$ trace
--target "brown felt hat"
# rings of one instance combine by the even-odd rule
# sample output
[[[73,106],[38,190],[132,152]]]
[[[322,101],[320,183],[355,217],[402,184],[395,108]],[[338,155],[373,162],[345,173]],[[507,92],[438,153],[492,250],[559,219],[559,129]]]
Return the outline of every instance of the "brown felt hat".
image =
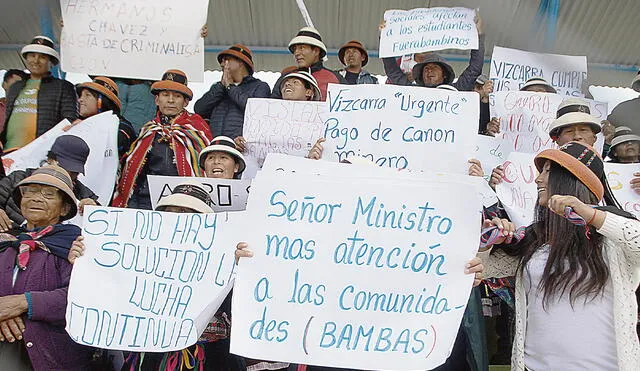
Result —
[[[364,61],[363,59],[362,67],[364,67],[368,62],[369,57],[367,52],[363,44],[360,42],[356,40],[351,40],[343,45],[339,50],[338,52],[338,56],[340,61],[343,65],[346,65],[344,61],[344,55],[346,51],[346,49],[351,48],[355,48],[359,50],[364,56]]]
[[[548,149],[541,152],[535,157],[534,162],[537,169],[541,172],[546,160],[551,160],[566,169],[582,182],[598,199],[598,201],[602,200],[605,191],[603,181],[605,178],[603,160],[593,148],[583,143],[572,141],[562,146],[558,149]]]
[[[217,59],[219,63],[222,63],[222,59],[225,55],[234,57],[241,60],[247,67],[249,74],[252,75],[254,71],[254,66],[252,58],[252,53],[250,49],[244,45],[240,44],[235,44],[223,51],[218,54]]]
[[[161,91],[172,91],[180,93],[190,100],[191,100],[193,96],[193,92],[188,87],[188,80],[186,75],[183,71],[175,69],[170,69],[164,73],[161,80],[153,83],[151,87],[151,94],[157,95]]]
[[[92,82],[87,82],[76,85],[76,91],[79,96],[83,89],[88,89],[93,91],[104,96],[112,102],[118,108],[118,114],[121,109],[121,102],[118,97],[119,91],[117,84],[112,80],[107,77],[99,76],[94,78]]]
[[[22,198],[20,187],[24,185],[37,184],[50,186],[58,189],[63,195],[63,199],[70,207],[68,213],[61,217],[61,221],[67,220],[74,217],[77,212],[77,200],[73,192],[73,183],[67,171],[58,165],[46,165],[35,170],[32,175],[20,181],[14,189],[13,194],[13,198],[17,205],[20,205]]]

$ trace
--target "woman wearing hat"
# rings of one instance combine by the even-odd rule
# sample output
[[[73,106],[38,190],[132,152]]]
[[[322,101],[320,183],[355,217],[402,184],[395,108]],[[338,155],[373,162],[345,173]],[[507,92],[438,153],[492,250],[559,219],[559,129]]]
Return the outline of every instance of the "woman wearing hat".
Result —
[[[48,165],[37,170],[29,177],[20,182],[14,192],[14,198],[26,220],[26,230],[17,230],[0,235],[0,369],[5,370],[89,370],[90,349],[74,342],[64,330],[68,286],[72,267],[66,260],[74,240],[82,233],[78,226],[60,223],[75,216],[77,211],[76,200],[73,193],[71,179],[65,170],[55,165]]]
[[[78,117],[76,95],[72,84],[68,81],[55,78],[50,73],[52,66],[57,65],[59,60],[58,52],[54,48],[52,40],[43,36],[36,36],[30,43],[22,48],[21,54],[30,72],[28,79],[15,82],[7,93],[7,101],[5,125],[4,129],[0,135],[0,139],[5,149],[5,153],[23,147],[53,127],[65,118],[72,122]]]
[[[237,150],[234,142],[231,138],[223,136],[218,136],[211,141],[210,145],[201,151],[199,157],[199,165],[204,171],[204,175],[209,178],[230,179],[239,179],[246,166],[244,156]]]
[[[119,91],[117,84],[108,77],[94,77],[93,81],[79,84],[75,87],[78,97],[79,120],[75,121],[74,125],[85,119],[100,113],[108,111],[112,111],[119,118],[118,143],[118,153],[121,158],[129,149],[132,142],[136,139],[137,135],[132,125],[120,116],[121,103],[118,97]],[[71,127],[67,127],[66,130]]]
[[[633,134],[630,128],[623,126],[621,126],[615,129],[615,134],[611,142],[611,149],[608,156],[611,158],[611,162],[616,163],[624,163],[631,164],[640,162],[640,136]]]
[[[636,370],[640,360],[640,345],[636,334],[637,306],[634,293],[639,284],[635,272],[640,265],[640,222],[631,215],[614,207],[593,207],[602,201],[607,186],[602,159],[591,147],[578,142],[570,142],[559,148],[546,150],[536,156],[535,164],[540,173],[536,179],[538,198],[534,222],[513,242],[514,225],[503,219],[485,220],[485,227],[495,226],[495,246],[489,257],[483,257],[486,267],[485,276],[496,277],[516,274],[516,331],[513,350],[512,370],[552,370]]]
[[[165,72],[161,81],[155,82],[152,86],[152,93],[156,96],[155,101],[158,108],[156,118],[144,125],[137,139],[133,142],[129,151],[123,158],[123,165],[112,203],[114,207],[126,207],[142,209],[151,209],[147,175],[184,176],[200,176],[202,172],[198,165],[199,152],[208,145],[212,137],[208,125],[199,115],[189,113],[185,109],[193,95],[184,72],[173,69]]]

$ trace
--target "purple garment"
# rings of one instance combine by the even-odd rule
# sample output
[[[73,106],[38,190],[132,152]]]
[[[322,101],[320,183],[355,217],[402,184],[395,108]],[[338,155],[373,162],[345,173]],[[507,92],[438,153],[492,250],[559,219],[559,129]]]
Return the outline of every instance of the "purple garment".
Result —
[[[71,339],[65,330],[65,314],[67,302],[67,293],[72,267],[66,260],[40,249],[36,249],[30,253],[29,263],[26,269],[18,272],[16,281],[12,288],[12,280],[17,252],[15,248],[8,248],[0,254],[0,297],[10,295],[31,292],[32,306],[32,317],[28,320],[26,312],[22,317],[26,328],[23,337],[34,370],[87,370],[92,349],[78,344]]]

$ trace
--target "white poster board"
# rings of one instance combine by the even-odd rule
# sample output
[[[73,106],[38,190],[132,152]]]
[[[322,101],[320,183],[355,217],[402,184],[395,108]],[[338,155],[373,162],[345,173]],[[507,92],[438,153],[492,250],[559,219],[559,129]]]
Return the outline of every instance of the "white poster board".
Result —
[[[324,136],[326,141],[322,159],[341,161],[351,156],[365,157],[380,166],[395,169],[407,169],[467,174],[468,162],[475,148],[476,132],[471,123],[479,121],[479,94],[472,92],[457,92],[441,89],[418,87],[404,87],[392,85],[346,85],[328,84],[327,102],[329,109],[325,122]]]
[[[474,153],[473,157],[481,162],[482,168],[484,172],[484,178],[488,180],[491,176],[492,170],[499,165],[503,164],[512,150],[509,142],[500,136],[495,137],[478,134],[477,141],[476,150]]]
[[[384,12],[385,28],[381,31],[379,54],[381,58],[398,56],[429,51],[449,49],[478,49],[478,35],[476,26],[474,21],[475,11],[471,9],[459,7],[449,8],[441,7],[433,8],[419,8],[408,10],[388,10]]]
[[[580,97],[585,96],[582,92],[583,82],[587,77],[587,56],[574,56],[538,53],[495,46],[493,51],[490,72],[490,77],[494,84],[494,91],[510,91],[519,90],[526,81],[533,77],[542,77],[556,89],[559,94]]]
[[[229,227],[223,214],[182,214],[130,209],[87,207],[83,225],[84,242],[86,247],[84,255],[76,260],[69,285],[66,318],[66,329],[72,339],[78,343],[98,348],[140,352],[146,351],[163,352],[180,350],[196,343],[198,339],[232,287],[234,266],[235,236],[224,231]]]
[[[302,101],[293,101],[277,99],[250,98],[246,105],[243,129],[243,136],[246,141],[244,155],[255,159],[261,167],[268,153],[280,153],[303,157],[307,156],[313,146],[323,133],[324,123],[321,117],[326,114],[327,106],[325,102]]]
[[[556,119],[558,106],[568,97],[562,95],[523,91],[501,91],[490,94],[490,103],[491,117],[496,117],[500,119],[500,136],[508,142],[511,151],[537,153],[545,149],[558,147],[550,138],[549,132],[552,122]],[[607,116],[607,104],[583,98],[589,105],[591,114],[598,120],[605,120]],[[595,147],[601,154],[604,143],[604,137],[598,133]]]
[[[85,73],[90,75],[119,77],[152,80],[159,80],[164,72],[172,67],[185,71],[190,81],[204,82],[204,41],[201,35],[201,29],[207,22],[208,0],[192,0],[180,3],[170,0],[114,0],[110,1],[60,0],[60,6],[64,25],[62,29],[60,46],[62,69],[67,72]]]
[[[624,210],[635,215],[640,220],[640,194],[630,188],[630,182],[634,177],[634,173],[640,172],[640,164],[622,164],[607,162],[605,162],[605,171],[608,182],[614,196],[618,201],[623,209]]]
[[[534,162],[535,154],[529,153],[510,152],[508,159],[503,165],[504,169],[504,175],[501,182],[496,185],[496,193],[511,221],[518,227],[527,226],[532,223],[534,216],[534,211],[538,197],[537,192],[537,187],[535,180],[538,175]]]
[[[161,198],[170,195],[175,187],[184,182],[190,181],[202,184],[208,192],[211,197],[214,204],[212,209],[216,212],[231,211],[240,211],[245,210],[247,202],[251,180],[222,179],[199,177],[179,177],[151,175],[147,176],[152,207],[154,209]]]
[[[244,236],[254,254],[254,258],[240,259],[234,291],[231,353],[256,359],[278,360],[293,363],[374,370],[387,369],[401,370],[432,369],[445,361],[454,343],[471,288],[472,276],[463,273],[465,263],[474,256],[478,246],[481,208],[472,184],[458,181],[420,184],[400,181],[394,177],[371,179],[364,173],[366,181],[358,181],[357,173],[367,167],[334,164],[349,167],[356,178],[343,180],[333,176],[319,176],[309,182],[309,176],[284,172],[267,173],[264,169],[254,180],[247,210],[244,216],[245,223],[253,226]],[[394,214],[394,221],[382,219],[385,212]]]
[[[47,155],[57,137],[64,135],[72,135],[82,138],[91,149],[85,165],[85,175],[80,174],[78,179],[98,196],[98,202],[103,205],[109,204],[116,181],[118,166],[117,136],[119,124],[118,117],[108,111],[86,119],[65,132],[63,128],[69,125],[69,121],[65,119],[54,127],[24,147],[2,157],[2,162],[7,174],[17,170],[24,170],[30,168],[37,168],[46,162]]]

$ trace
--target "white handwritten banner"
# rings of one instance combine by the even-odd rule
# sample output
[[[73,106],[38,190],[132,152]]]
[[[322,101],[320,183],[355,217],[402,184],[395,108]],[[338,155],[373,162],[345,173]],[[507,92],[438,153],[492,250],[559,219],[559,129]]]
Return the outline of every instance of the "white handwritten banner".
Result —
[[[490,77],[494,84],[494,91],[508,91],[519,90],[526,81],[533,77],[542,77],[553,86],[560,95],[567,95],[579,97],[583,97],[582,88],[583,82],[587,77],[587,56],[573,56],[537,53],[495,46],[493,51],[490,72]]]
[[[208,192],[214,204],[212,209],[216,212],[229,211],[240,211],[245,210],[247,202],[251,180],[222,179],[199,177],[180,177],[149,175],[147,177],[148,181],[152,207],[154,209],[161,198],[170,195],[175,187],[180,184],[187,181],[192,181],[202,184]]]
[[[605,170],[608,182],[613,194],[620,204],[623,209],[628,212],[633,214],[640,219],[640,195],[630,187],[630,181],[635,178],[633,174],[639,172],[640,172],[640,168],[639,164],[622,164],[607,162],[605,162]]]
[[[495,167],[502,164],[507,160],[507,156],[511,153],[511,148],[508,142],[503,137],[495,137],[478,134],[477,141],[476,150],[473,157],[481,162],[482,168],[485,174],[485,179],[489,179],[492,171]]]
[[[326,113],[326,102],[295,101],[255,98],[248,99],[244,117],[243,136],[247,142],[245,156],[255,158],[260,166],[268,153],[282,153],[302,157],[307,156],[310,150],[317,140],[322,137],[324,126],[321,116]]]
[[[255,359],[275,359],[287,362],[362,369],[431,369],[444,362],[453,345],[470,292],[472,277],[463,273],[464,264],[474,256],[478,245],[481,206],[470,183],[458,182],[425,183],[403,182],[394,177],[370,179],[368,167],[336,164],[350,169],[354,177],[363,169],[365,182],[354,178],[344,180],[332,175],[316,177],[311,183],[308,175],[284,172],[260,173],[254,181],[244,221],[253,226],[244,236],[255,254],[253,258],[240,260],[234,292],[231,352]]]
[[[204,41],[200,34],[207,20],[208,0],[192,0],[180,3],[170,0],[110,0],[100,1],[78,0],[59,0],[64,24],[61,36],[61,64],[63,70],[70,72],[152,80],[158,80],[167,69],[172,68],[183,70],[191,81],[204,81]]]
[[[89,207],[85,211],[83,234],[86,247],[84,255],[76,260],[70,282],[66,318],[66,329],[73,340],[81,344],[99,348],[140,352],[145,351],[163,352],[181,350],[195,343],[231,289],[234,266],[235,235],[222,232],[231,225],[225,222],[224,214],[183,214],[129,209]]]
[[[478,49],[478,35],[474,20],[475,14],[474,10],[460,7],[450,8],[436,7],[434,8],[418,8],[410,10],[388,10],[383,14],[386,25],[381,33],[379,54],[381,58],[398,56],[428,51],[448,49]]]
[[[501,118],[501,136],[510,144],[508,149],[512,151],[536,153],[549,148],[557,148],[556,144],[550,139],[549,132],[552,123],[556,118],[558,106],[568,97],[556,94],[521,91],[499,91],[491,94],[490,101],[491,116]],[[607,104],[583,98],[589,105],[591,114],[600,121],[607,118]],[[604,142],[603,137],[599,133],[595,147],[601,154]]]
[[[340,161],[351,156],[365,157],[380,166],[396,169],[407,169],[467,174],[468,162],[475,148],[476,132],[471,128],[470,123],[479,121],[479,95],[473,92],[456,92],[440,89],[417,87],[403,87],[391,85],[342,85],[330,84],[328,90],[328,99],[329,111],[326,117],[324,135],[326,143],[322,159]]]
[[[507,161],[503,164],[504,170],[504,175],[501,182],[496,185],[496,194],[504,207],[512,222],[518,227],[530,225],[533,220],[535,207],[537,200],[537,187],[535,180],[538,175],[534,162],[535,154],[512,152],[508,156]]]
[[[79,179],[82,183],[93,191],[98,197],[98,202],[105,205],[110,202],[116,179],[118,167],[117,135],[119,123],[118,117],[109,111],[91,117],[74,126],[66,132],[62,129],[70,124],[66,119],[24,147],[1,158],[7,174],[17,170],[24,170],[30,168],[37,168],[46,162],[48,152],[58,136],[65,135],[72,135],[82,138],[91,149],[85,165],[85,175],[80,174]]]

